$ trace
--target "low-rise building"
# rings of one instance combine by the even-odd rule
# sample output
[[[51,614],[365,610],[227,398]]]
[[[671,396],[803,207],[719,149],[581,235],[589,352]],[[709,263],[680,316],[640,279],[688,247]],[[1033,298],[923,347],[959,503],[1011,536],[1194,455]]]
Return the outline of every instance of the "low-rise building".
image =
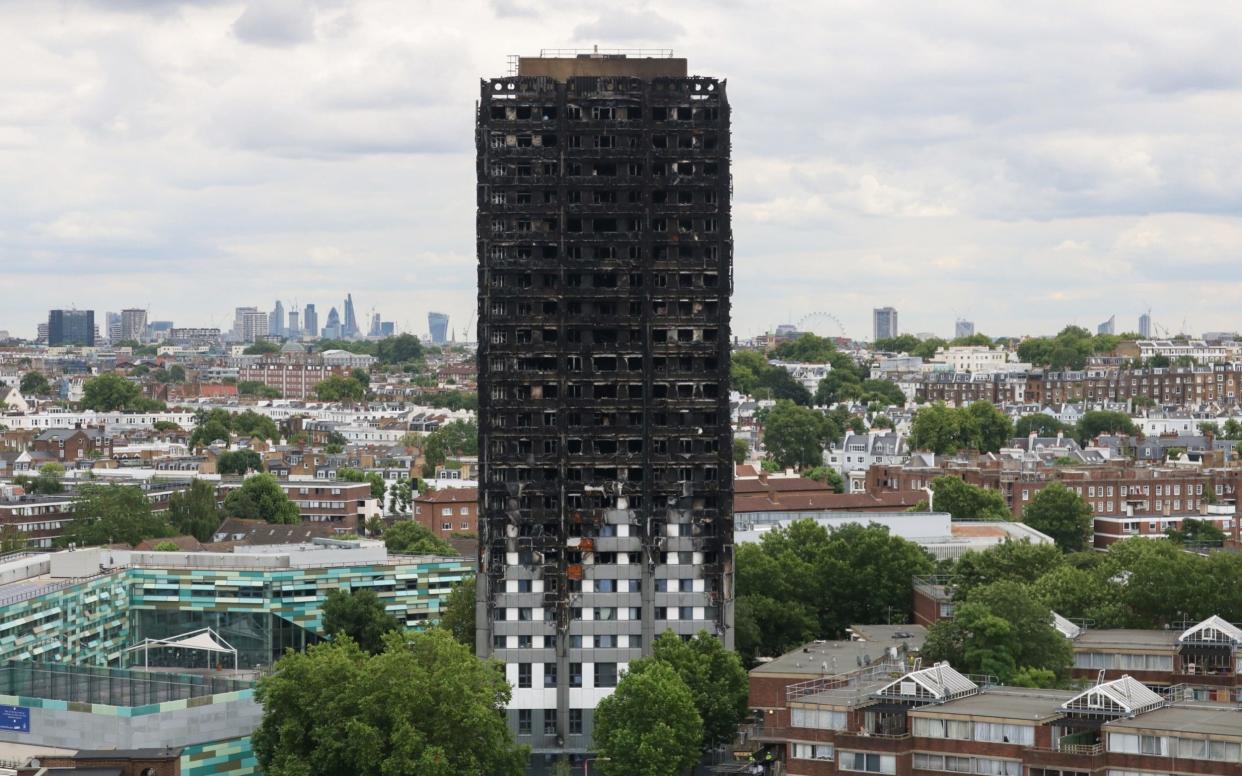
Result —
[[[416,520],[429,530],[441,538],[448,539],[454,534],[478,534],[478,487],[445,487],[426,490],[413,499],[413,515]]]

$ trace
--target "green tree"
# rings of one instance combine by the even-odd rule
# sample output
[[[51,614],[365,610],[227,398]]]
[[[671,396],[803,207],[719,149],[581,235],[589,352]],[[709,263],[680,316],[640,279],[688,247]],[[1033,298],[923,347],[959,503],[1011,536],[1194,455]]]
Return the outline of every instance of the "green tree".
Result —
[[[237,384],[238,394],[241,396],[254,396],[260,398],[271,399],[280,398],[282,395],[280,391],[260,381],[242,381]]]
[[[622,677],[613,694],[600,701],[595,712],[594,744],[599,753],[598,768],[602,776],[680,776],[700,759],[700,743],[703,737],[703,725],[690,690],[674,669],[661,661],[644,662],[640,660]]]
[[[909,442],[911,449],[930,451],[938,455],[955,453],[962,445],[964,438],[961,413],[940,401],[919,409],[914,415]]]
[[[278,671],[260,681],[256,696],[263,709],[263,718],[252,736],[252,747],[265,776],[393,776],[401,773],[422,776],[455,776],[462,774],[522,776],[529,750],[515,744],[502,715],[512,691],[497,663],[481,661],[440,628],[418,633],[389,633],[385,638],[385,651],[372,657],[347,638],[311,646],[305,653],[290,652],[277,663]]]
[[[1126,627],[1131,620],[1122,602],[1122,592],[1117,583],[1103,576],[1099,571],[1077,568],[1067,563],[1041,571],[1033,570],[1029,577],[1034,579],[1031,587],[1033,596],[1053,611],[1067,618],[1091,620],[1095,628],[1105,629]]]
[[[169,521],[180,534],[192,536],[201,542],[211,541],[222,520],[222,516],[216,502],[216,490],[214,484],[208,480],[194,479],[188,490],[175,493],[169,499]]]
[[[771,357],[775,360],[806,363],[827,363],[837,352],[837,348],[832,340],[809,333],[804,333],[793,339],[781,343],[772,350]]]
[[[1051,611],[1037,599],[1027,585],[1012,581],[1000,581],[975,589],[955,610],[953,619],[937,622],[930,630],[921,655],[929,662],[947,660],[961,672],[994,674],[1003,683],[1010,683],[1021,673],[1025,682],[1035,681],[1040,675],[1024,669],[1035,669],[1052,672],[1052,685],[1067,681],[1072,661],[1072,652],[1068,641],[1053,628]]]
[[[229,451],[220,454],[217,460],[217,472],[222,475],[244,475],[252,471],[263,471],[263,463],[259,454],[253,450],[245,449]]]
[[[860,384],[862,392],[861,400],[869,403],[877,403],[883,406],[904,406],[906,402],[906,396],[896,384],[888,380],[876,379],[866,379]]]
[[[181,549],[176,542],[165,540],[157,543],[152,547],[152,550],[158,552],[177,552]]]
[[[315,395],[319,401],[332,402],[358,402],[364,399],[367,390],[360,382],[353,378],[344,378],[338,375],[333,375],[315,385],[314,391]]]
[[[1033,432],[1039,437],[1054,437],[1059,433],[1072,433],[1073,429],[1057,420],[1051,416],[1043,413],[1037,413],[1021,417],[1015,425],[1014,436],[1026,438]]]
[[[997,490],[970,485],[957,476],[941,476],[934,479],[931,486],[934,494],[933,505],[938,512],[949,512],[954,520],[978,519],[993,520],[1011,520],[1012,514],[1003,495]]]
[[[973,590],[1000,581],[1028,581],[1038,578],[1065,565],[1065,555],[1053,544],[1037,544],[1025,539],[1020,541],[1006,541],[982,551],[967,552],[957,560],[953,568],[953,583],[956,598],[967,597]]]
[[[458,554],[448,542],[438,537],[416,520],[401,520],[388,527],[383,537],[386,548],[391,554],[416,555],[454,556]]]
[[[1165,530],[1169,539],[1179,544],[1222,546],[1226,537],[1225,533],[1212,521],[1193,518],[1184,518],[1178,528]]]
[[[1221,438],[1231,440],[1235,440],[1242,439],[1242,423],[1239,423],[1236,419],[1230,418],[1223,425],[1221,433]]]
[[[1014,426],[1008,417],[988,401],[974,401],[966,407],[962,425],[970,429],[970,438],[968,446],[983,452],[997,452],[1003,447],[1007,446],[1014,433]]]
[[[386,486],[382,476],[376,472],[364,472],[359,469],[349,467],[345,467],[337,470],[337,481],[361,483],[365,482],[370,484],[370,491],[373,498],[381,499],[381,504],[386,490]]]
[[[1075,552],[1088,548],[1092,533],[1092,511],[1087,501],[1059,482],[1053,482],[1038,492],[1022,512],[1022,519],[1026,524],[1052,538],[1064,552]]]
[[[1076,434],[1077,441],[1084,446],[1097,436],[1107,433],[1114,434],[1124,434],[1137,437],[1142,436],[1127,413],[1107,411],[1088,411],[1082,416],[1077,425]]]
[[[175,431],[182,431],[181,427],[176,422],[165,420],[158,420],[153,425],[154,430],[158,432]]]
[[[360,368],[351,369],[350,378],[362,385],[365,389],[370,387],[370,375],[364,370]]]
[[[910,353],[921,358],[926,361],[932,358],[939,350],[947,345],[946,341],[940,338],[932,337],[921,341],[913,349]]]
[[[735,645],[746,664],[753,666],[759,657],[777,657],[791,648],[805,643],[815,638],[818,631],[818,624],[813,612],[801,603],[780,601],[765,595],[752,594],[737,597],[735,609]]]
[[[879,352],[912,354],[919,344],[918,338],[908,334],[890,338],[883,338],[876,340],[873,344],[873,350]]]
[[[21,394],[28,396],[46,396],[50,394],[52,389],[47,377],[41,372],[37,371],[31,371],[24,374],[19,383],[19,390]]]
[[[350,590],[335,589],[328,592],[322,611],[323,632],[334,640],[346,635],[367,653],[376,654],[384,650],[384,634],[402,629],[403,624],[386,611],[383,603],[374,591],[365,588]]]
[[[442,611],[439,626],[450,632],[458,642],[472,649],[475,643],[476,578],[472,576],[455,585],[449,593]]]
[[[301,519],[297,505],[291,501],[275,476],[266,473],[249,476],[240,486],[229,493],[224,502],[224,512],[231,516],[248,519],[260,519],[269,523],[296,524]]]
[[[662,662],[674,669],[690,691],[703,725],[702,749],[706,752],[734,741],[739,726],[748,714],[748,677],[736,652],[725,649],[719,639],[703,631],[686,641],[671,631],[665,631],[654,641],[652,657],[642,659]]]
[[[734,439],[733,445],[734,455],[734,464],[744,464],[749,454],[749,445],[747,441],[743,439]]]
[[[434,476],[435,467],[444,464],[450,456],[473,456],[478,454],[478,431],[477,422],[472,421],[454,421],[444,425],[424,437],[422,446],[424,461],[423,475],[427,477]]]
[[[65,473],[65,466],[55,462],[50,462],[40,466],[37,476],[29,482],[29,490],[33,493],[49,495],[59,493],[64,490],[62,481]]]
[[[250,410],[246,410],[240,413],[230,415],[230,427],[233,432],[244,438],[257,438],[275,441],[280,440],[280,431],[273,419],[269,417]]]
[[[192,449],[208,446],[218,441],[228,442],[231,438],[232,416],[226,409],[212,409],[196,411],[194,418],[194,428],[188,441],[188,446]]]
[[[86,381],[83,387],[83,397],[80,403],[81,409],[89,409],[101,412],[128,411],[153,411],[163,409],[164,405],[160,402],[147,399],[141,395],[141,390],[138,385],[115,373],[106,373]]]
[[[119,543],[135,545],[146,539],[171,536],[176,533],[165,519],[152,513],[150,503],[142,490],[136,486],[87,484],[80,486],[74,504],[74,518],[58,540],[58,545],[92,546]]]
[[[836,493],[843,493],[845,488],[845,484],[841,474],[831,467],[827,466],[817,466],[804,473],[805,477],[831,486]]]
[[[5,525],[0,530],[0,555],[2,555],[27,549],[28,543],[24,534],[13,525]]]
[[[261,340],[251,344],[243,350],[243,355],[264,355],[280,353],[281,345],[271,341]]]
[[[403,334],[386,338],[375,343],[374,354],[381,364],[402,364],[422,360],[424,353],[424,348],[418,338],[410,334]]]
[[[769,456],[781,467],[814,467],[822,464],[824,448],[829,440],[829,426],[822,413],[797,405],[787,400],[778,400],[768,414],[764,423],[763,440]]]

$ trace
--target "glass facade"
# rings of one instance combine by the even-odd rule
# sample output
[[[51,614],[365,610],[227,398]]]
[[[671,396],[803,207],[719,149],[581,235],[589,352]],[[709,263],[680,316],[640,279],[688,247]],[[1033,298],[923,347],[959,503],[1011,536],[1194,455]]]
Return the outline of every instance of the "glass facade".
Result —
[[[166,639],[206,627],[212,628],[223,639],[238,650],[238,668],[253,669],[269,665],[290,649],[300,651],[322,639],[318,636],[273,614],[265,612],[199,611],[162,610],[136,610],[132,612],[131,632],[136,645],[146,638]],[[148,651],[149,665],[153,667],[232,668],[232,654],[162,647]],[[144,655],[140,650],[128,653],[130,666],[137,667],[144,666]]]

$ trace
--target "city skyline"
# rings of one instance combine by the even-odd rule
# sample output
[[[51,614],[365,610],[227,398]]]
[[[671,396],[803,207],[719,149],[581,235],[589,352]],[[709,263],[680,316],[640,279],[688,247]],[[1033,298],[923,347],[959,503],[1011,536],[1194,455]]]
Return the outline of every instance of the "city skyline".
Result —
[[[953,307],[986,334],[1051,333],[1068,321],[1094,328],[1101,306],[1128,322],[1155,304],[1169,329],[1237,329],[1230,301],[1242,287],[1231,258],[1242,245],[1242,222],[1232,213],[1242,182],[1229,162],[1238,144],[1237,14],[1219,5],[1129,10],[1121,18],[1096,5],[1030,18],[974,2],[947,10],[910,6],[901,13],[856,8],[688,4],[626,11],[510,0],[456,4],[414,14],[403,3],[153,3],[8,4],[12,20],[0,40],[29,66],[7,74],[0,88],[12,109],[2,129],[11,162],[1,195],[14,203],[4,217],[5,267],[26,290],[7,311],[0,328],[24,332],[53,308],[109,309],[109,299],[165,304],[192,325],[224,325],[240,276],[256,287],[288,288],[287,299],[334,299],[343,284],[410,331],[434,309],[466,322],[474,308],[472,166],[470,94],[480,72],[497,72],[512,49],[545,46],[672,47],[701,70],[729,77],[738,111],[734,165],[737,250],[735,332],[747,337],[819,310],[834,314],[854,337],[864,338],[873,306],[893,305],[910,331],[952,331]],[[1065,276],[1066,267],[1092,267],[1082,279]],[[799,57],[772,57],[771,50],[800,51]]]

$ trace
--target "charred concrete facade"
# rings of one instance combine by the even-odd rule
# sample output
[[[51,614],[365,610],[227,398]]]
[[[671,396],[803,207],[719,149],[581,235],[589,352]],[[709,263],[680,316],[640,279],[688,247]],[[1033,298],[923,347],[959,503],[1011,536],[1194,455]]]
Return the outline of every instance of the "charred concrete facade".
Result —
[[[732,490],[728,393],[730,296],[732,281],[730,118],[724,80],[687,75],[685,59],[584,55],[519,59],[515,75],[482,81],[477,123],[479,303],[480,549],[477,653],[504,661],[514,690],[508,718],[519,739],[541,754],[589,751],[594,707],[609,694],[628,662],[650,653],[654,638],[667,629],[687,635],[706,629],[732,646],[733,601]]]

